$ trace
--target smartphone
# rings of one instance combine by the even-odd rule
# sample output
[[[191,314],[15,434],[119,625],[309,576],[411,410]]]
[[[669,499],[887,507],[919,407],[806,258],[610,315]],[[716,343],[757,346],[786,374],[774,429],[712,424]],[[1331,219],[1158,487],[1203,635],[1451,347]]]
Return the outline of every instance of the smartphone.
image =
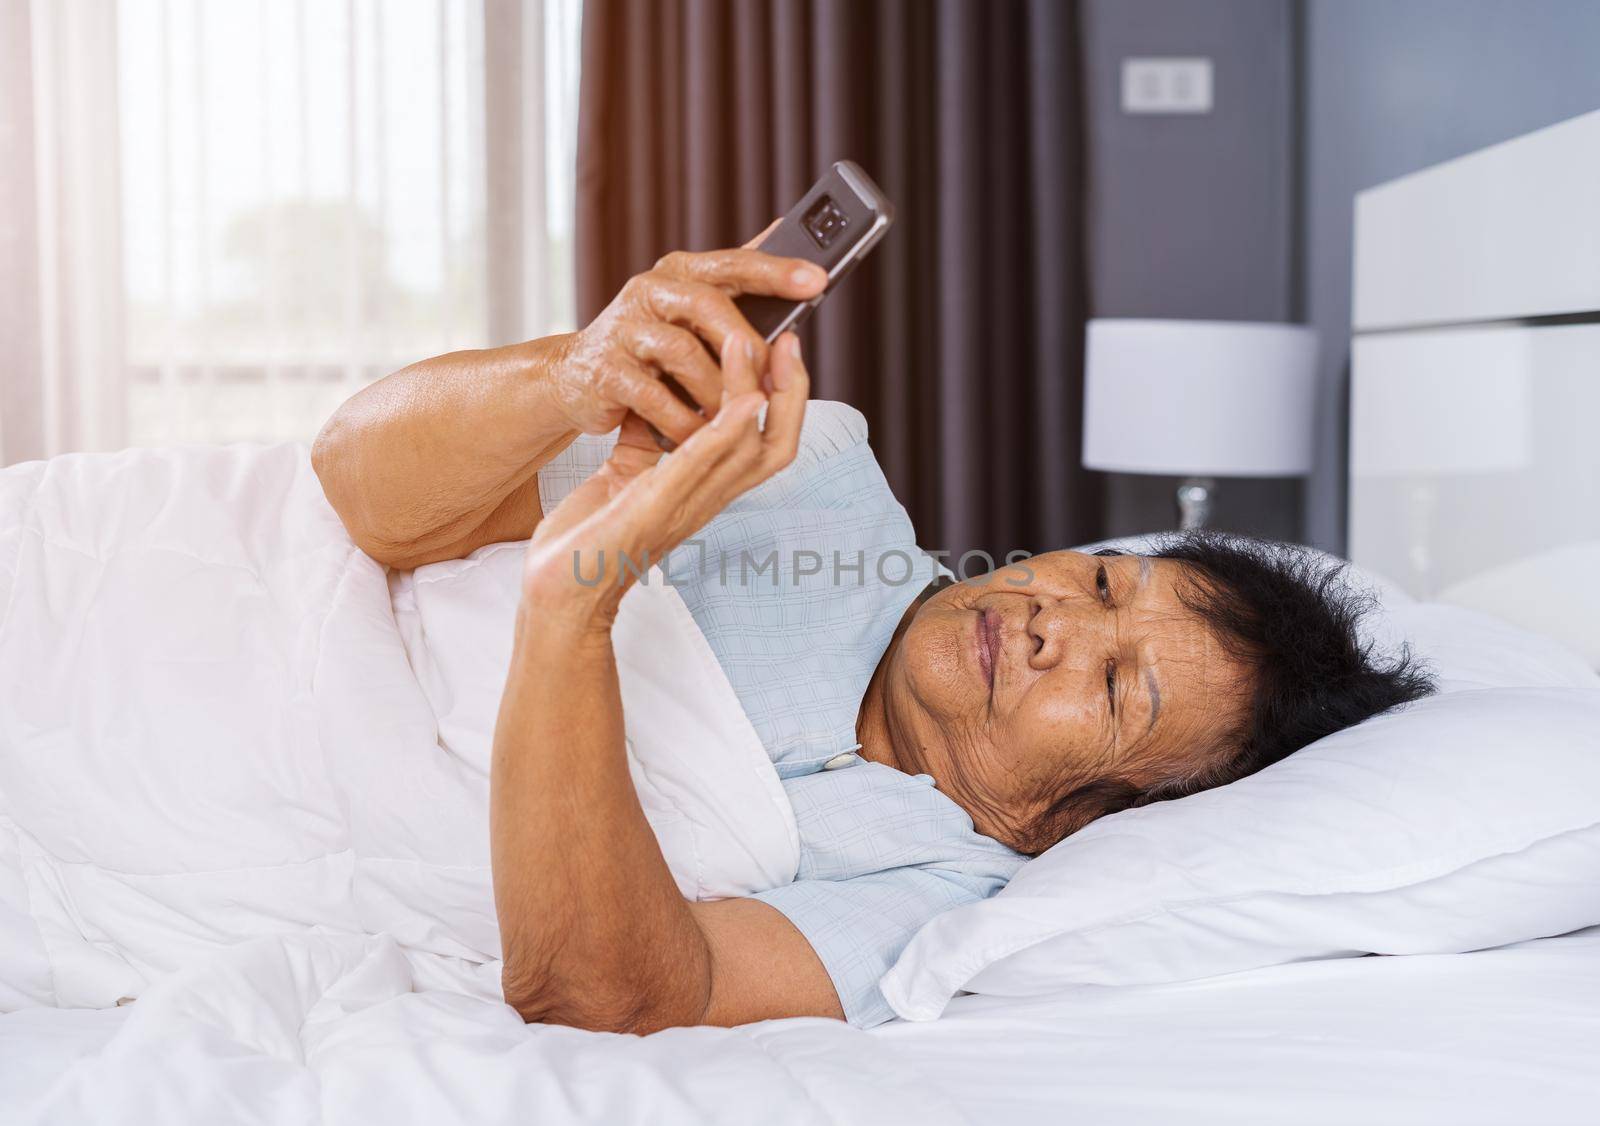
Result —
[[[756,248],[776,256],[800,258],[822,267],[829,276],[825,290],[809,301],[799,302],[765,296],[745,295],[735,299],[735,304],[769,344],[785,332],[796,328],[861,261],[882,238],[894,219],[894,206],[872,180],[855,162],[844,160],[834,163]]]
[[[821,293],[806,302],[756,295],[742,295],[734,303],[770,345],[784,332],[797,328],[883,237],[894,218],[894,206],[867,174],[851,160],[836,161],[755,248],[777,256],[804,259],[822,267],[828,273],[828,283]],[[693,397],[668,376],[662,382],[686,404],[694,406]],[[650,430],[658,446],[670,451],[675,445],[651,425]]]

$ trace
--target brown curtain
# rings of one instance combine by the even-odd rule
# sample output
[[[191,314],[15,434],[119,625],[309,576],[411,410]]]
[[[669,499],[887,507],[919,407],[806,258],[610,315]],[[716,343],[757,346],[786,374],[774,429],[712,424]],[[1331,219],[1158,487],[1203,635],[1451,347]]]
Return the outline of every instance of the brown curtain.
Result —
[[[871,257],[814,316],[804,343],[817,397],[845,400],[868,415],[876,453],[926,548],[1042,551],[1094,538],[1101,532],[1100,488],[1080,466],[1083,319],[1085,302],[1083,133],[1076,3],[1057,0],[585,0],[582,45],[576,232],[578,314],[585,321],[601,309],[625,279],[670,249],[737,245],[786,210],[832,160],[848,157],[863,165],[897,204],[897,224]]]

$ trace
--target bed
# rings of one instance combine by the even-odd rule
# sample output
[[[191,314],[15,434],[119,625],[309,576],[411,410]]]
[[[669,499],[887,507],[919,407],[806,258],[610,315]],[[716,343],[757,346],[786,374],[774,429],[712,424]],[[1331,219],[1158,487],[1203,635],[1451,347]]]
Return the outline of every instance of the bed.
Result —
[[[1081,981],[1046,990],[1008,992],[982,973],[933,1020],[901,1020],[868,1032],[823,1020],[778,1020],[736,1029],[679,1029],[641,1039],[522,1024],[466,955],[472,934],[443,937],[405,917],[374,933],[309,926],[221,946],[165,972],[129,1003],[117,1004],[115,974],[77,1008],[7,1004],[1,974],[0,1122],[145,1122],[918,1122],[1416,1122],[1489,1123],[1591,1119],[1600,1087],[1600,927],[1549,922],[1535,941],[1461,941],[1454,952],[1361,957],[1355,948],[1202,975],[1183,965],[1145,981]],[[1483,261],[1449,260],[1450,278],[1503,252],[1493,221],[1525,190],[1532,206],[1569,209],[1562,239],[1597,236],[1587,194],[1550,199],[1551,166],[1600,153],[1600,114],[1367,193],[1359,203],[1351,529],[1356,559],[1392,579],[1395,602],[1419,598],[1405,636],[1452,660],[1474,645],[1451,674],[1467,688],[1479,677],[1593,701],[1595,622],[1571,613],[1542,632],[1563,636],[1568,656],[1519,658],[1483,614],[1537,630],[1546,625],[1506,573],[1571,557],[1593,550],[1596,453],[1549,430],[1552,409],[1599,386],[1600,346],[1590,332],[1568,332],[1600,309],[1600,252],[1542,279],[1536,305],[1516,288],[1426,299],[1391,281],[1398,273],[1432,285],[1437,258],[1465,253],[1451,231],[1471,226]],[[1439,395],[1439,375],[1462,355],[1456,321],[1487,322],[1522,343],[1471,349],[1464,413],[1414,414]],[[321,650],[404,666],[407,651],[360,632],[364,611],[346,636],[319,626]],[[282,486],[262,499],[280,536],[293,490],[310,486],[292,454],[279,451]],[[478,736],[436,707],[421,749],[466,745]],[[481,866],[470,842],[405,874],[412,881]],[[334,602],[374,574],[339,564],[315,597]],[[1463,416],[1479,429],[1472,461],[1436,430]],[[1538,506],[1513,502],[1529,472],[1547,481]],[[442,781],[477,801],[475,773],[466,769]],[[221,462],[202,487],[232,488],[237,468]],[[367,705],[395,715],[403,702],[381,691]],[[305,629],[284,630],[284,652],[308,645]],[[23,941],[0,909],[0,946]],[[79,920],[85,960],[95,957],[93,929]],[[31,891],[5,887],[0,863],[0,908]],[[292,565],[316,570],[319,550],[305,550]],[[1567,262],[1559,239],[1539,252]]]
[[[1030,1000],[960,997],[937,1023],[895,1023],[868,1034],[817,1020],[769,1022],[736,1030],[681,1030],[640,1040],[517,1026],[503,1014],[408,993],[376,1006],[359,1039],[266,1067],[197,1026],[148,1046],[161,1058],[125,1052],[116,1062],[98,1058],[133,1009],[27,1011],[0,1020],[0,1107],[7,1122],[631,1122],[916,1123],[1085,1122],[1281,1123],[1586,1121],[1600,1093],[1593,1062],[1600,1051],[1600,933],[1599,929],[1489,951],[1436,957],[1342,959],[1289,965],[1195,982],[1146,987],[1084,987]],[[18,1109],[47,1106],[36,1118]]]

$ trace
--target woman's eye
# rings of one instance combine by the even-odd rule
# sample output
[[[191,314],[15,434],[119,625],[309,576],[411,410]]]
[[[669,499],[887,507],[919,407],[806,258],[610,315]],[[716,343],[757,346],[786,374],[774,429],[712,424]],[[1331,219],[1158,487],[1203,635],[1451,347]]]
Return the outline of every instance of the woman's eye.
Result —
[[[1109,702],[1113,715],[1116,709],[1116,661],[1108,661],[1106,665],[1105,676],[1106,689]]]
[[[1102,601],[1106,604],[1110,604],[1110,593],[1107,573],[1104,565],[1100,565],[1097,569],[1095,582],[1097,591]]]

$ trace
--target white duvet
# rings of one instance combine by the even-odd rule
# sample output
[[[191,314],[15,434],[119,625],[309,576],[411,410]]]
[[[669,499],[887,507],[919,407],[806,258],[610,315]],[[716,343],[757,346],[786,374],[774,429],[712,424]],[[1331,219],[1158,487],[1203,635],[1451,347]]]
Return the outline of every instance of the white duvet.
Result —
[[[490,738],[511,640],[510,616],[463,613],[443,589],[498,590],[512,608],[520,550],[489,549],[471,562],[417,572],[391,588],[383,569],[355,549],[324,499],[303,447],[233,447],[66,457],[0,472],[0,1012],[34,1006],[105,1008],[137,1001],[130,1032],[199,1018],[236,1048],[295,1063],[331,1042],[351,1047],[346,1017],[358,999],[438,987],[488,1003],[495,1020],[516,1018],[499,1004],[497,931],[491,896],[486,810]],[[698,899],[743,894],[792,879],[798,852],[792,812],[754,731],[676,592],[656,583],[629,593],[616,632],[632,766],[643,804],[684,893]]]

